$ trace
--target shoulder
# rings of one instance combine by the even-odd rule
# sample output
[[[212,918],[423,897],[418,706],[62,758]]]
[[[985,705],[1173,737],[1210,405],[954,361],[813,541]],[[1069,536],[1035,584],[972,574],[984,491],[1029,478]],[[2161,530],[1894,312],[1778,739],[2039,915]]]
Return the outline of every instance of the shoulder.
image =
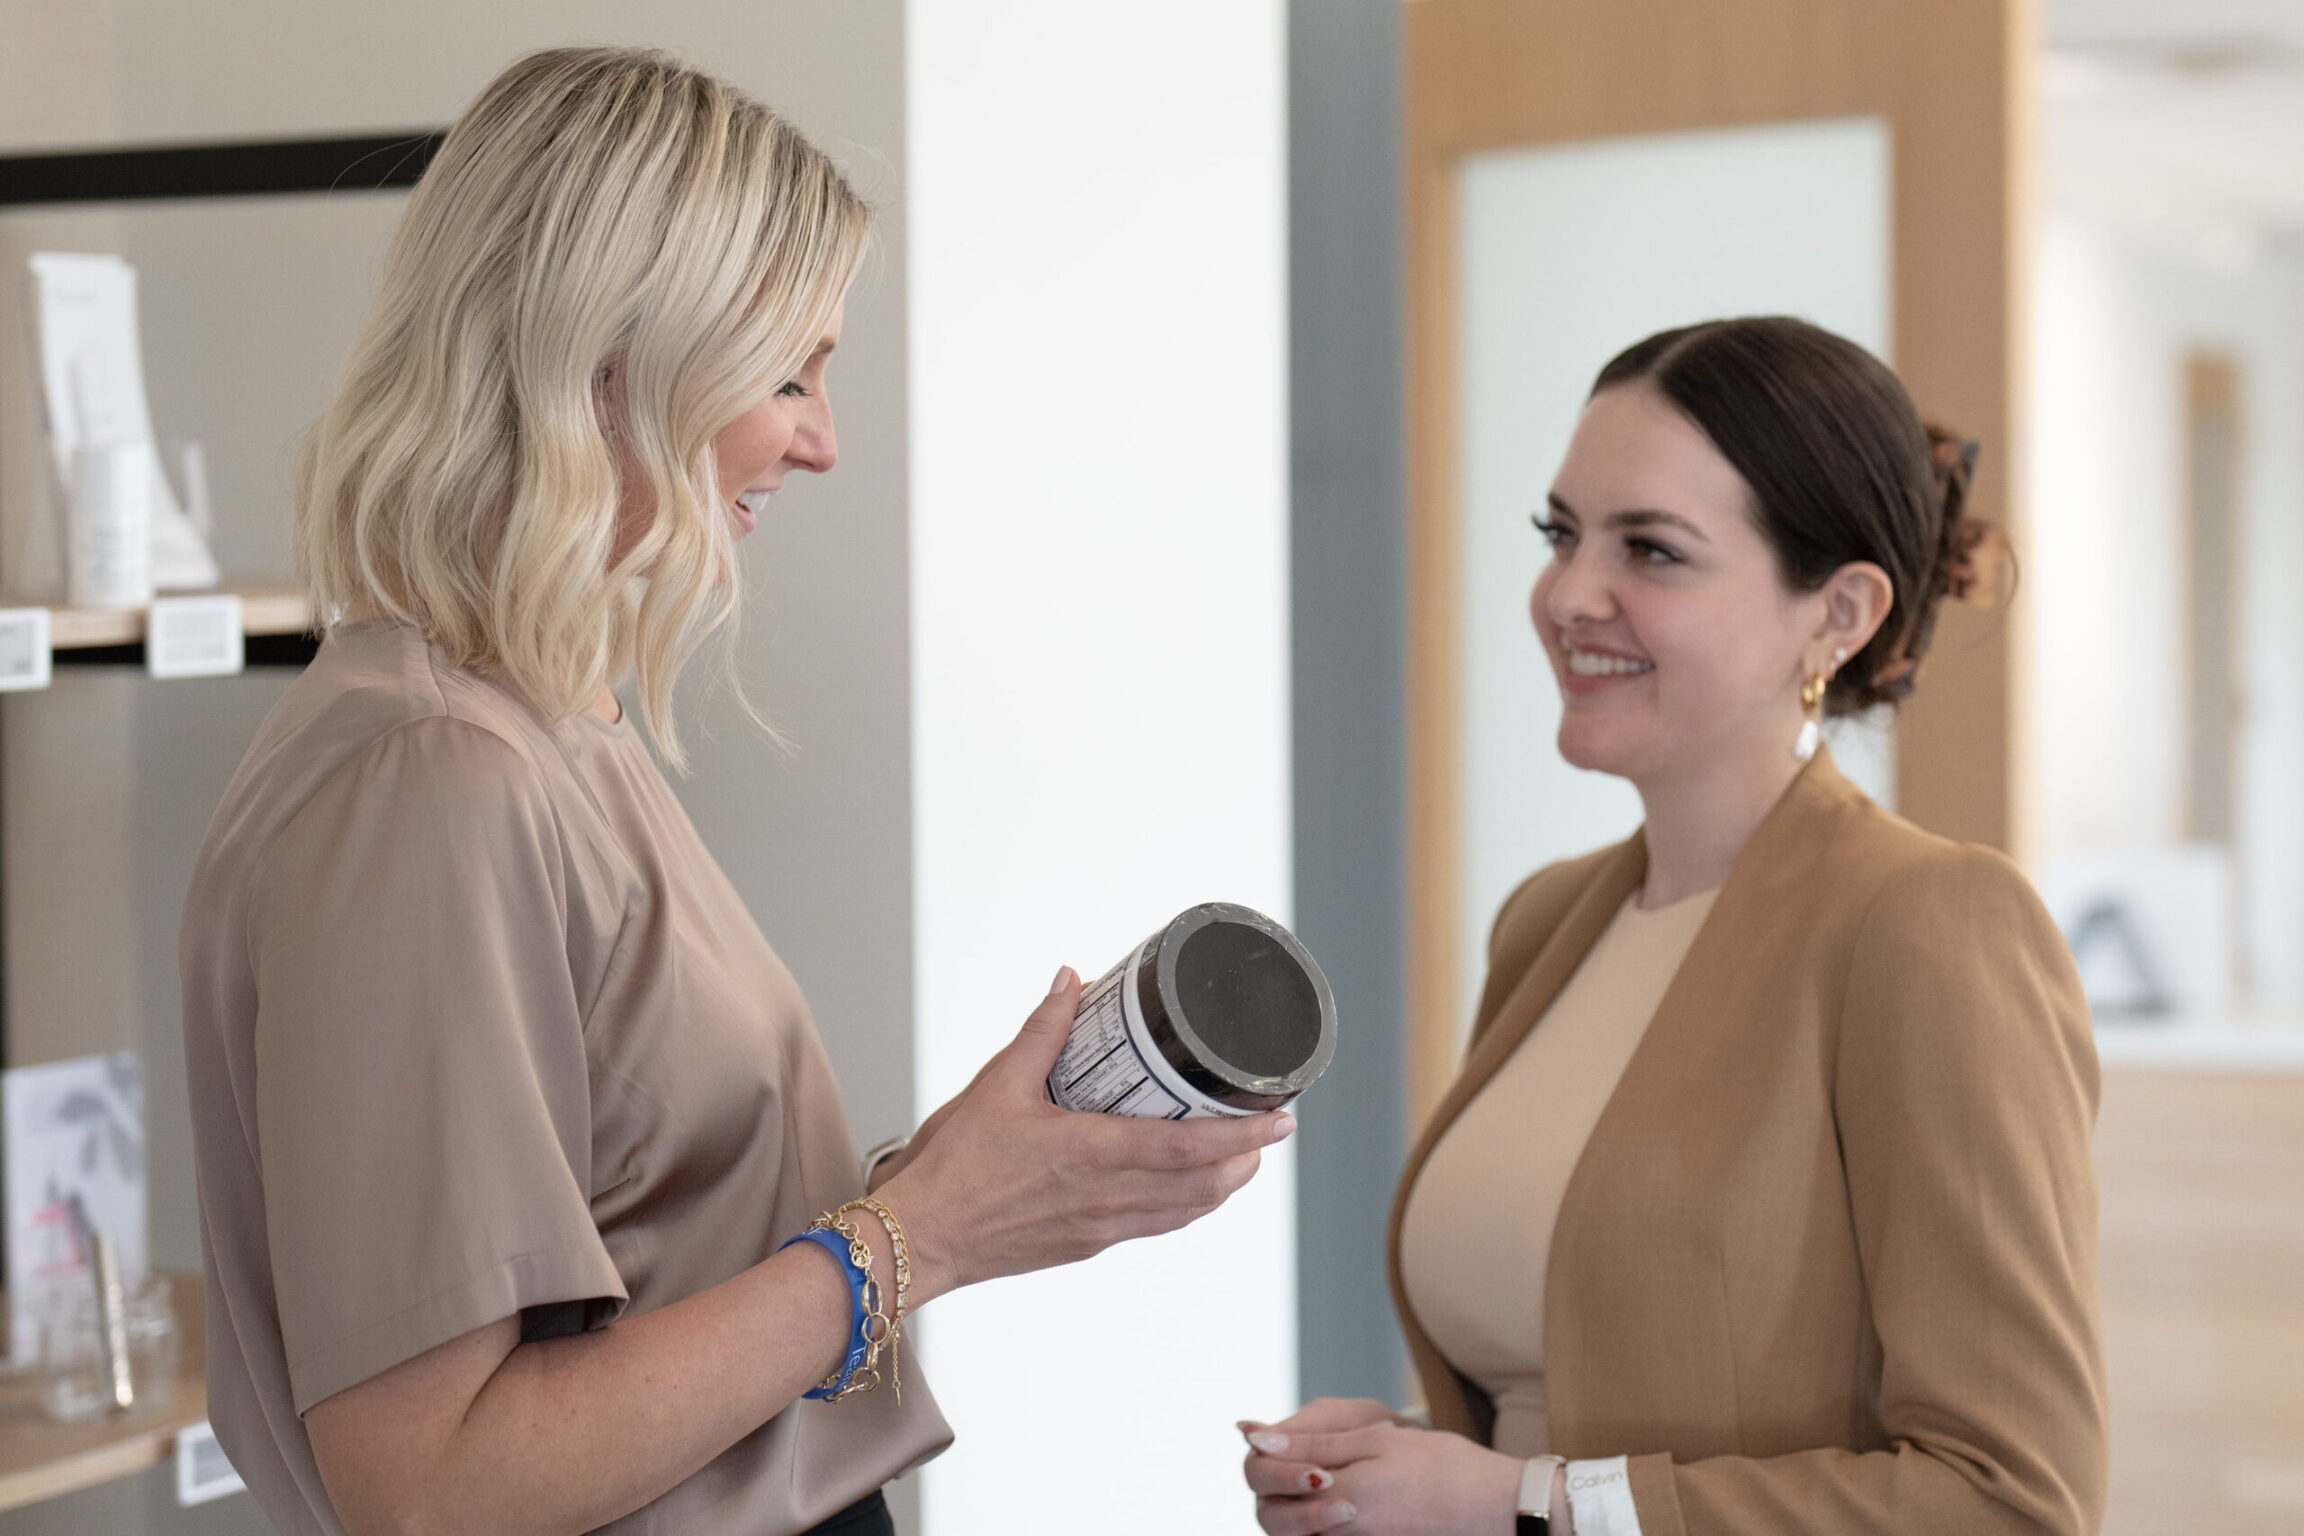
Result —
[[[2063,944],[2028,878],[2012,860],[1996,849],[1953,840],[1924,830],[1868,801],[1851,809],[1829,843],[1829,872],[1822,894],[1854,918],[1856,943],[1900,949],[1941,950],[1975,944],[2047,943],[2060,953]]]
[[[1842,862],[1849,867],[1849,920],[1840,1040],[1844,1084],[1881,1072],[1903,1080],[1995,1074],[2040,1093],[2067,1084],[2077,1101],[2094,1102],[2096,1074],[2093,1040],[2084,994],[2066,942],[2021,869],[1998,850],[1936,837],[1880,812]]]
[[[417,716],[391,725],[348,754],[332,778],[339,784],[356,779],[364,794],[417,795],[446,807],[466,800],[480,804],[550,800],[543,764],[527,742],[477,721],[451,714]]]
[[[300,854],[338,862],[357,848],[372,857],[394,842],[446,841],[479,858],[492,849],[559,841],[557,804],[567,797],[566,767],[542,722],[485,681],[443,666],[420,634],[400,626],[363,627],[328,638],[319,656],[268,716],[219,809],[205,856],[223,873],[237,867],[251,872]]]
[[[2028,878],[2012,860],[1998,850],[1928,832],[1852,790],[1820,798],[1788,832],[1808,849],[1797,868],[1781,870],[1779,914],[1797,910],[1813,931],[1839,934],[1847,950],[1854,984],[1906,981],[1943,991],[1989,970],[2018,966],[2036,973],[2044,984],[2078,993],[2067,946]]]
[[[559,760],[545,726],[511,696],[481,679],[445,666],[419,633],[388,624],[336,633],[267,718],[227,794],[224,810],[243,812],[243,829],[260,842],[301,815],[312,802],[357,780],[409,786],[428,785],[441,794],[461,786],[485,797],[511,789],[544,792]]]
[[[424,883],[440,878],[482,878],[482,870],[530,870],[557,887],[568,850],[558,801],[535,758],[515,742],[466,720],[434,713],[394,723],[345,751],[249,852],[249,874],[256,887],[289,894],[346,880],[381,887],[400,874]]]
[[[1613,844],[1590,853],[1541,867],[1519,884],[1499,908],[1491,934],[1490,953],[1491,967],[1503,964],[1507,956],[1524,951],[1531,953],[1542,945],[1584,893],[1616,863],[1632,855],[1636,839]]]
[[[485,741],[532,765],[553,756],[548,725],[512,693],[483,675],[451,666],[421,634],[408,626],[390,625],[331,637],[309,675],[317,690],[307,729],[317,740],[354,748],[376,745],[394,737],[396,747],[497,756]]]
[[[1923,915],[1937,926],[1960,924],[1964,915],[2026,910],[2044,915],[2022,870],[1997,850],[1951,839],[1921,827],[1885,808],[1821,758],[1791,786],[1747,847],[1730,882],[1748,918],[1766,927],[1795,922],[1810,933],[1853,933],[1884,925],[1897,928]]]

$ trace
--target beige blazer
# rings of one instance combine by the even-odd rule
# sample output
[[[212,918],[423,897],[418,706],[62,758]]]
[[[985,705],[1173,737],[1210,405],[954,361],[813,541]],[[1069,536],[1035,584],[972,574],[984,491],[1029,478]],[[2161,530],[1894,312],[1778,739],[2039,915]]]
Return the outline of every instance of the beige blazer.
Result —
[[[2107,1431],[2095,1288],[2096,1199],[2089,1147],[2099,1080],[2087,1015],[2068,951],[2022,875],[1997,853],[1936,838],[1878,808],[1819,754],[1771,813],[1735,866],[1572,1172],[1551,1245],[1543,1326],[1554,1450],[1575,1459],[1626,1455],[1643,1536],[1945,1536],[2095,1533],[2103,1515]],[[1392,1289],[1436,1426],[1486,1440],[1493,1409],[1481,1390],[1448,1367],[1405,1303],[1398,1262],[1402,1207],[1433,1145],[1538,1021],[1646,870],[1640,838],[1536,873],[1503,906],[1465,1068],[1410,1155],[1394,1204],[1389,1237]]]

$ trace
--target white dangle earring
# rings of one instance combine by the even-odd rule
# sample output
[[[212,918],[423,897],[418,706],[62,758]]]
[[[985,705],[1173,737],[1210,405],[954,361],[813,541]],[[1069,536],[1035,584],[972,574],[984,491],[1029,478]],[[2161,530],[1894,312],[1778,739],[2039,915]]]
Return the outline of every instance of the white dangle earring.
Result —
[[[1801,686],[1800,697],[1804,717],[1792,749],[1792,755],[1796,761],[1805,763],[1813,757],[1820,743],[1820,707],[1829,680],[1819,672],[1809,677]]]
[[[1799,693],[1804,717],[1792,749],[1792,755],[1796,761],[1804,763],[1812,759],[1821,742],[1821,707],[1832,676],[1847,657],[1846,649],[1837,649],[1834,654],[1832,670],[1815,674],[1804,681]]]

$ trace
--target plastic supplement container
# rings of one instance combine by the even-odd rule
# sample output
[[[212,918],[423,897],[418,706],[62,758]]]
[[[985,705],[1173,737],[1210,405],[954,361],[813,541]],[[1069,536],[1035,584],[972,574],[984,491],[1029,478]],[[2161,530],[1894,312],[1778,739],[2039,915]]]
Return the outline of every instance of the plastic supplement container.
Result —
[[[1334,1056],[1337,1014],[1329,984],[1305,947],[1280,924],[1244,906],[1207,902],[1181,913],[1085,990],[1069,1042],[1047,1080],[1051,1100],[1069,1110],[1169,1119],[1248,1115],[1284,1106],[1320,1077]]]

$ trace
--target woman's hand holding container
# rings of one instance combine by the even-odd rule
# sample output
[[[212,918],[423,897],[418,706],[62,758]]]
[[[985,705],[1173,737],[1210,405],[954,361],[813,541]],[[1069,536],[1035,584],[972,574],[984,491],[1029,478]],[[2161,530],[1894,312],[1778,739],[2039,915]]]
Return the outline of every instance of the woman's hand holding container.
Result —
[[[1293,1132],[1294,1117],[1278,1111],[1235,1117],[1154,1121],[1067,1111],[1049,1101],[1046,1078],[1069,1041],[1081,994],[1079,978],[1067,967],[1012,1043],[986,1064],[969,1086],[931,1118],[879,1192],[902,1216],[912,1236],[915,1305],[958,1286],[1078,1261],[1124,1240],[1176,1230],[1216,1209],[1255,1175],[1263,1149]]]

